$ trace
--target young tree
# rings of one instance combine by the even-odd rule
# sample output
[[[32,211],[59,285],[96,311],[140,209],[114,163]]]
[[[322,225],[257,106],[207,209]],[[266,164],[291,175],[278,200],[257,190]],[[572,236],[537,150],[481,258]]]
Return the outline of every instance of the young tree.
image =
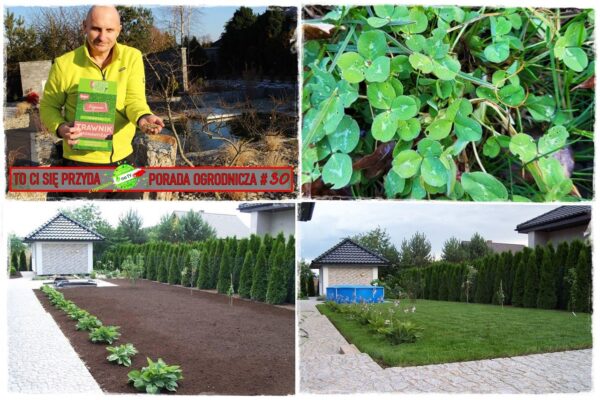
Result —
[[[209,264],[210,278],[210,289],[216,289],[217,285],[219,270],[221,263],[221,259],[223,256],[225,244],[225,239],[218,239],[214,248],[215,250],[212,258],[210,266]]]
[[[565,277],[563,280],[563,288],[561,296],[564,300],[565,309],[573,309],[574,304],[570,304],[573,292],[570,281],[571,283],[573,281],[572,276],[568,276],[571,269],[572,269],[574,274],[577,267],[580,252],[583,247],[583,242],[579,240],[576,240],[569,243],[569,247],[568,252],[565,263]]]
[[[565,279],[567,270],[566,266],[567,258],[569,250],[569,246],[568,242],[562,242],[557,246],[557,251],[555,257],[556,279],[557,308],[559,309],[566,310],[568,305],[568,293],[565,289]]]
[[[254,300],[265,302],[268,280],[268,263],[266,257],[266,247],[264,243],[259,250],[258,254],[256,258],[256,263],[253,270],[252,281],[251,294],[251,298]]]
[[[275,255],[269,272],[266,296],[266,302],[270,304],[280,304],[286,301],[287,295],[287,286],[284,262],[284,251],[278,251]],[[280,248],[281,244],[276,247]]]
[[[133,243],[139,244],[144,243],[148,240],[147,235],[143,227],[143,219],[137,211],[133,209],[129,209],[125,214],[119,217],[119,222],[117,228],[119,231]]]
[[[467,246],[463,245],[459,239],[455,237],[451,237],[445,241],[443,246],[442,253],[442,259],[449,262],[458,263],[469,259],[469,255]]]
[[[379,279],[384,278],[388,275],[397,273],[400,262],[400,253],[393,243],[389,234],[385,228],[378,226],[372,230],[349,237],[350,239],[364,247],[380,255],[389,261],[391,265],[391,267],[379,268]]]
[[[525,282],[523,298],[523,306],[529,308],[535,308],[537,305],[537,300],[539,288],[539,273],[537,261],[540,251],[538,250],[541,246],[536,246],[536,250],[529,255],[525,272]],[[543,257],[543,250],[542,252],[542,259]]]
[[[241,298],[250,298],[251,296],[252,281],[253,275],[253,258],[251,250],[248,250],[245,255],[244,262],[240,274],[239,288],[238,292]]]
[[[28,267],[26,255],[24,250],[21,250],[19,254],[19,271],[26,271],[28,270],[27,265]]]
[[[295,253],[295,239],[293,235],[290,235],[288,242],[285,249],[284,260],[284,266],[287,284],[286,285],[287,298],[286,301],[293,304],[296,296],[295,293]]]
[[[574,295],[574,304],[573,311],[590,313],[592,310],[592,281],[591,248],[588,246],[583,246],[580,252],[579,259],[575,271],[576,279],[576,283],[573,289]]]
[[[525,281],[525,272],[527,264],[529,258],[528,254],[523,254],[518,265],[517,266],[513,283],[513,288],[511,297],[513,306],[523,307],[523,300]]]
[[[201,254],[200,261],[198,269],[198,274],[197,287],[200,289],[210,289],[210,281],[209,258],[209,249],[204,249]]]
[[[130,279],[131,283],[135,284],[137,280],[141,278],[144,270],[144,260],[142,255],[138,254],[135,259],[131,256],[127,256],[122,266],[122,271],[126,279]]]
[[[232,273],[230,251],[230,243],[226,243],[223,250],[223,255],[221,259],[219,270],[217,286],[217,291],[224,294],[226,293],[231,283],[231,277]]]
[[[403,240],[400,252],[400,264],[402,268],[413,267],[423,267],[431,263],[432,258],[431,253],[431,244],[424,234],[417,232],[408,240]]]
[[[239,240],[236,250],[235,257],[233,261],[233,265],[234,265],[232,274],[233,278],[234,289],[237,293],[239,290],[239,285],[241,269],[242,269],[245,255],[248,249],[249,240],[246,238]]]
[[[157,281],[165,283],[169,282],[168,281],[168,274],[169,272],[168,265],[170,258],[169,254],[164,253],[160,256],[160,260],[157,273]]]
[[[537,308],[548,309],[555,309],[557,301],[556,292],[556,271],[555,264],[553,261],[551,252],[549,246],[544,252],[540,273],[540,277],[539,290],[537,302]]]

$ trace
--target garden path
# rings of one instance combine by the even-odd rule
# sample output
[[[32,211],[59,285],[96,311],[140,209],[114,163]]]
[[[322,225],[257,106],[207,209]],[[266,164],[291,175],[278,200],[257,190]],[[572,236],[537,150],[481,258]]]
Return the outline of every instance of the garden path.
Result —
[[[340,347],[348,344],[327,318],[319,313],[315,306],[319,303],[314,300],[298,300],[300,339],[300,391],[315,393],[405,392],[510,393],[571,393],[591,390],[591,371],[592,349],[530,355],[507,358],[411,367],[398,367],[383,369],[366,354],[340,354]]]
[[[54,393],[102,393],[102,391],[51,316],[43,308],[34,294],[32,289],[39,288],[43,281],[31,281],[31,273],[24,273],[24,278],[12,279],[7,282],[7,324],[8,346],[8,390],[12,392],[49,394]],[[115,286],[105,282],[98,281],[100,286]]]

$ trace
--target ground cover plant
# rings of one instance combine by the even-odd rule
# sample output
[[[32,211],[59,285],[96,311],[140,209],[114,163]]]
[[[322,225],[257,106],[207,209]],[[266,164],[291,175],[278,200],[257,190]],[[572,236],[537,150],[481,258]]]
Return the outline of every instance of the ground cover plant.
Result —
[[[303,83],[302,180],[304,192],[313,196],[372,197],[490,201],[547,201],[588,199],[592,197],[594,91],[593,10],[516,8],[416,7],[382,5],[369,7],[306,7]],[[331,24],[331,29],[317,29],[315,23]]]
[[[410,366],[514,356],[528,354],[587,348],[592,347],[591,324],[591,317],[588,313],[575,316],[569,312],[561,311],[504,307],[493,305],[472,304],[424,300],[418,300],[414,303],[403,300],[397,305],[393,302],[371,305],[372,309],[380,311],[383,315],[400,314],[400,319],[421,327],[421,337],[413,343],[394,344],[389,338],[343,313],[333,311],[324,304],[318,306],[319,311],[327,316],[346,339],[375,360],[385,366]],[[415,304],[416,312],[404,312],[404,308],[410,308]]]
[[[293,310],[235,298],[231,307],[229,297],[216,293],[194,290],[192,296],[187,288],[142,279],[133,284],[122,279],[109,281],[118,285],[110,288],[96,287],[78,287],[62,291],[64,297],[93,315],[101,316],[105,326],[121,326],[119,341],[114,345],[132,343],[141,356],[132,357],[129,369],[107,360],[111,353],[104,346],[91,344],[88,331],[77,331],[68,315],[51,305],[48,298],[39,291],[35,292],[43,307],[54,319],[103,391],[110,393],[137,393],[138,389],[128,382],[127,372],[147,367],[146,356],[155,361],[160,357],[167,365],[178,364],[186,377],[177,388],[177,394],[281,395],[294,393],[295,363],[295,319]]]
[[[182,380],[183,378],[181,368],[177,365],[168,365],[160,358],[154,363],[150,358],[147,358],[148,366],[144,367],[140,370],[133,370],[128,374],[129,380],[136,389],[151,394],[157,394],[163,389],[173,392],[177,390],[178,385],[177,381]]]

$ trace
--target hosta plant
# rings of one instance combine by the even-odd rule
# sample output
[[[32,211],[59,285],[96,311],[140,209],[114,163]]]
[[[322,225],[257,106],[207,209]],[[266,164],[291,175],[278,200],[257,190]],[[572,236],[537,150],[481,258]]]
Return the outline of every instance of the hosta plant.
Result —
[[[131,358],[138,353],[137,349],[130,343],[112,347],[110,346],[106,348],[109,353],[107,360],[110,362],[115,362],[120,365],[127,366],[131,366]]]
[[[155,363],[147,357],[148,366],[144,367],[140,370],[133,370],[128,373],[129,382],[133,384],[136,389],[140,391],[144,391],[150,394],[156,394],[160,392],[164,389],[173,392],[177,391],[178,385],[178,381],[183,379],[182,370],[178,365],[169,365],[159,358]]]
[[[382,329],[378,332],[385,334],[387,337],[393,344],[412,343],[416,342],[422,335],[422,329],[410,321],[393,321],[393,323],[388,327]]]
[[[516,8],[506,9],[454,7],[417,7],[378,5],[365,7],[336,7],[323,10],[321,19],[305,21],[307,25],[317,22],[330,24],[332,28],[314,40],[310,35],[304,43],[303,76],[302,182],[304,191],[312,196],[371,197],[489,201],[546,201],[587,199],[592,195],[594,101],[593,10]]]
[[[111,344],[115,341],[120,337],[119,328],[118,326],[102,326],[95,328],[90,331],[89,336],[90,340],[94,343],[106,343]]]
[[[101,327],[103,325],[101,321],[96,317],[92,315],[88,315],[79,319],[76,325],[76,329],[79,330],[90,331],[90,332],[94,329]]]
[[[81,309],[77,307],[75,307],[67,313],[70,318],[78,321],[90,315],[86,310]]]

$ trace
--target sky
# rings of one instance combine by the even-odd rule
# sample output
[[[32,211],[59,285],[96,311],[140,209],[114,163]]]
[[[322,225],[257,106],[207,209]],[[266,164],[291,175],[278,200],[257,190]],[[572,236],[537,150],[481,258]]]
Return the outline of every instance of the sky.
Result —
[[[191,35],[198,37],[208,34],[214,42],[218,40],[227,21],[231,18],[238,7],[229,6],[225,7],[196,7],[191,23]],[[161,29],[166,28],[170,10],[166,7],[156,6],[146,6],[152,9],[155,20],[155,25]],[[15,13],[16,16],[23,16],[27,23],[32,23],[39,7],[14,7],[8,6],[7,10]],[[251,7],[255,14],[262,14],[266,9],[266,7]]]
[[[95,201],[103,216],[112,226],[116,226],[120,216],[124,214],[130,209],[134,209],[143,217],[144,227],[152,226],[158,223],[162,215],[175,211],[203,210],[208,213],[216,213],[238,215],[243,223],[250,227],[250,213],[239,213],[237,209],[239,202],[222,201],[218,202],[208,201],[173,202],[151,201]],[[7,201],[3,202],[3,229],[7,234],[12,233],[22,237],[27,235],[57,214],[60,209],[77,208],[87,203],[83,201],[40,202]]]
[[[408,239],[417,231],[425,234],[432,245],[432,253],[439,259],[444,241],[453,236],[463,240],[468,240],[477,232],[489,241],[527,245],[527,235],[515,232],[516,225],[556,208],[556,205],[496,204],[470,203],[395,202],[349,201],[317,202],[311,222],[298,222],[301,246],[300,257],[310,261],[336,244],[345,237],[366,232],[379,226],[387,230],[394,245],[399,248],[404,237]]]

